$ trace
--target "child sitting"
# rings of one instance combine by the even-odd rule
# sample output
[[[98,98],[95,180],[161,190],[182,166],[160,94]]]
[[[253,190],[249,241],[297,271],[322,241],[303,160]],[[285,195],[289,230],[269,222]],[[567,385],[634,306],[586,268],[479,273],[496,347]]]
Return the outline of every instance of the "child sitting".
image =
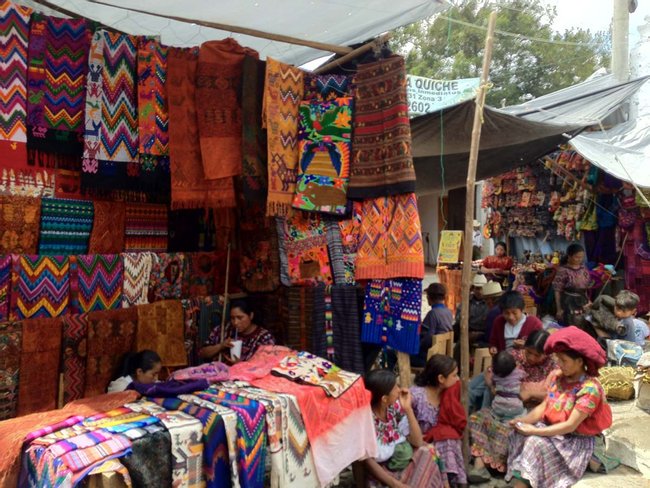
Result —
[[[515,359],[509,352],[503,351],[494,356],[492,367],[493,376],[492,381],[494,385],[495,392],[495,396],[492,402],[492,412],[502,421],[511,420],[511,419],[524,414],[526,410],[520,397],[520,391],[522,382],[526,374],[522,369],[517,368]]]
[[[643,320],[638,318],[634,318],[635,330],[635,342],[639,345],[643,347],[646,341],[650,335],[650,329],[647,323]]]
[[[424,367],[426,363],[428,352],[433,342],[433,336],[451,331],[453,327],[453,317],[452,313],[445,305],[445,299],[447,294],[447,290],[444,284],[438,283],[431,283],[425,291],[428,303],[432,308],[426,315],[422,323],[420,337],[420,349],[418,355],[411,355],[411,366],[416,367]]]
[[[612,335],[611,338],[624,340],[634,342],[636,341],[636,336],[635,332],[636,328],[634,321],[637,311],[637,307],[640,300],[638,295],[628,290],[623,290],[618,293],[615,299],[615,304],[614,313],[621,324],[617,335]]]

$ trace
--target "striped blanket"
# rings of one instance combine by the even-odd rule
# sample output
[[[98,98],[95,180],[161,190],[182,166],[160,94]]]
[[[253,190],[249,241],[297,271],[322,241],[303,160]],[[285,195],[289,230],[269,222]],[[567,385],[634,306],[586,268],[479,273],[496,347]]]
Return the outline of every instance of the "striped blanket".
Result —
[[[100,254],[72,256],[71,260],[71,293],[72,307],[79,313],[118,308],[122,303],[122,290],[124,278],[123,262],[119,254],[104,255]]]

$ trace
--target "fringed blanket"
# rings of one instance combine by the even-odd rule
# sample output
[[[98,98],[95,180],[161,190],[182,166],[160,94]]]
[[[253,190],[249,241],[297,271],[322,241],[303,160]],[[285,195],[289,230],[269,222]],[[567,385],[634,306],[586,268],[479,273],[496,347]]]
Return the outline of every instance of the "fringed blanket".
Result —
[[[73,309],[78,313],[119,308],[122,304],[122,290],[124,279],[124,273],[123,262],[119,254],[103,255],[99,254],[73,256],[71,266],[71,295]]]
[[[393,279],[391,280],[371,280],[366,287],[366,294],[364,306],[361,341],[369,343],[387,345],[399,351],[415,355],[419,350],[419,339],[420,319],[422,300],[422,280],[412,279]]]
[[[9,315],[10,293],[11,276],[12,260],[10,255],[5,256],[0,256],[0,322],[3,322],[7,320]]]
[[[404,59],[400,56],[392,56],[386,59],[359,66],[353,81],[353,94],[355,102],[355,114],[353,126],[352,155],[350,181],[347,195],[351,198],[375,198],[381,196],[415,192],[415,174],[411,150],[411,138],[406,91],[406,71]]]
[[[196,72],[198,60],[198,48],[169,48],[167,60],[168,69],[167,92],[169,107],[169,147],[171,171],[171,189],[172,209],[193,208],[209,208],[232,207],[236,206],[233,179],[230,178],[207,180],[204,173],[199,140],[199,133],[195,100],[196,96]]]
[[[341,215],[346,213],[347,206],[347,189],[350,167],[350,144],[352,127],[353,98],[347,97],[325,102],[301,102],[299,120],[299,146],[300,158],[296,188],[296,194],[293,200],[293,208]]]
[[[313,100],[321,102],[329,101],[343,97],[347,97],[351,95],[351,77],[344,75],[327,74],[323,75],[317,75],[306,73],[304,77],[305,83],[305,87],[304,100]]]
[[[65,256],[19,255],[13,255],[11,303],[10,316],[15,319],[46,317],[57,317],[68,312],[70,284],[69,273],[69,258]]]
[[[38,247],[41,205],[41,199],[18,196],[0,196],[0,254],[36,254]]]
[[[185,254],[179,253],[160,253],[152,255],[153,261],[149,286],[149,302],[171,299],[179,299],[187,295],[188,283],[188,270],[189,266]]]
[[[20,322],[14,323],[0,323],[0,420],[5,420],[16,416],[18,397],[20,360],[21,354],[22,332],[22,326]]]
[[[88,326],[87,353],[86,381],[84,396],[93,396],[105,392],[117,367],[125,354],[134,350],[138,315],[135,306],[125,309],[94,312],[87,314]]]
[[[125,227],[125,216],[126,208],[124,202],[94,201],[94,219],[90,239],[88,252],[91,254],[117,254],[124,251]]]
[[[359,241],[357,253],[355,276],[356,280],[399,278],[405,277],[422,279],[424,275],[424,260],[422,236],[416,196],[412,193],[401,195],[364,200],[361,205],[355,205],[355,218],[360,220]]]
[[[153,260],[153,254],[148,252],[140,253],[126,253],[120,254],[124,264],[124,276],[122,305],[124,308],[148,303],[148,296],[150,279]]]
[[[42,199],[40,229],[39,254],[56,255],[67,255],[84,254],[88,252],[88,244],[93,223],[94,210],[92,201],[65,199],[47,199]]]
[[[82,182],[83,186],[111,190],[115,189],[138,190],[138,180],[129,176],[138,173],[138,121],[136,87],[136,37],[100,29],[95,32],[90,48],[88,80],[86,94],[85,126]],[[127,171],[128,166],[137,166]]]
[[[166,205],[148,204],[129,204],[126,205],[125,226],[125,251],[151,251],[166,252],[168,245],[168,211]]]
[[[82,398],[85,390],[86,368],[87,344],[88,323],[86,314],[80,315],[67,315],[63,316],[62,340],[62,348],[63,399],[65,404],[72,401]]]
[[[57,395],[59,386],[59,367],[60,363],[62,330],[63,318],[49,318],[47,319],[30,319],[22,321],[22,343],[20,363],[20,376],[17,415],[25,415],[36,412],[43,412],[56,408]]]
[[[184,366],[188,364],[184,341],[184,328],[182,303],[178,300],[169,300],[137,307],[138,325],[136,339],[136,350],[148,349],[156,351],[160,356],[164,365],[171,367]]]
[[[290,213],[295,187],[299,157],[298,138],[298,118],[299,106],[304,92],[303,79],[303,72],[298,68],[284,64],[271,58],[267,58],[265,89],[263,101],[263,123],[268,132],[268,171],[269,191],[266,212],[268,216],[284,217]]]

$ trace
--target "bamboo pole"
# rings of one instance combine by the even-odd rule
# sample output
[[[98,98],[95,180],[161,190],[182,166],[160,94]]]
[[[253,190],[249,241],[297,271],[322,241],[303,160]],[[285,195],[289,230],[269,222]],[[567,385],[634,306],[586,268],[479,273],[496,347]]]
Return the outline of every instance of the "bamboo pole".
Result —
[[[345,55],[317,68],[312,72],[315,74],[322,74],[353,59],[354,59],[371,50],[378,46],[380,46],[389,40],[391,36],[391,33],[387,33],[357,48]]]
[[[136,8],[119,6],[99,0],[88,0],[88,2],[111,7],[119,9],[153,16],[190,24],[195,24],[202,27],[211,28],[233,33],[237,33],[254,37],[296,45],[299,45],[343,55],[350,53],[353,49],[349,47],[332,44],[306,40],[284,35],[266,32],[254,29],[244,27],[206,21],[165,14],[159,14]]]
[[[476,98],[476,102],[466,183],[465,236],[464,236],[462,278],[461,285],[461,317],[460,332],[461,358],[462,400],[464,407],[468,408],[469,368],[469,296],[472,277],[472,245],[475,198],[475,185],[477,164],[483,118],[484,103],[488,87],[489,71],[491,61],[496,20],[496,12],[492,11],[490,15],[485,43],[485,47],[481,77],[481,81]],[[463,445],[466,462],[469,462],[469,439],[468,432],[466,428]]]
[[[231,252],[231,243],[229,242],[227,246],[227,253],[226,272],[224,292],[224,301],[222,315],[221,319],[220,342],[221,345],[225,339],[225,328],[226,314],[229,297],[228,295],[229,283],[230,260]],[[219,361],[222,361],[223,351],[219,352]]]

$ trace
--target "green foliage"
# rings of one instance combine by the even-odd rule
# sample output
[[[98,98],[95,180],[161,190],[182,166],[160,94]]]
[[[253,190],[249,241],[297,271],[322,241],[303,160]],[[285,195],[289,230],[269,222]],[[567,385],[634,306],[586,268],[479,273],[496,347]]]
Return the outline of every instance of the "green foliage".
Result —
[[[457,0],[457,4],[436,18],[409,25],[394,32],[391,44],[392,49],[405,55],[408,74],[441,79],[467,78],[480,76],[488,16],[493,9],[497,12],[496,34],[490,74],[493,87],[488,94],[487,103],[494,106],[520,104],[527,96],[537,97],[582,81],[599,68],[609,66],[610,34],[577,28],[561,33],[553,30],[552,24],[557,14],[554,8],[546,6],[539,0],[501,0],[497,3],[477,0]],[[550,40],[554,42],[543,42],[539,40]]]

